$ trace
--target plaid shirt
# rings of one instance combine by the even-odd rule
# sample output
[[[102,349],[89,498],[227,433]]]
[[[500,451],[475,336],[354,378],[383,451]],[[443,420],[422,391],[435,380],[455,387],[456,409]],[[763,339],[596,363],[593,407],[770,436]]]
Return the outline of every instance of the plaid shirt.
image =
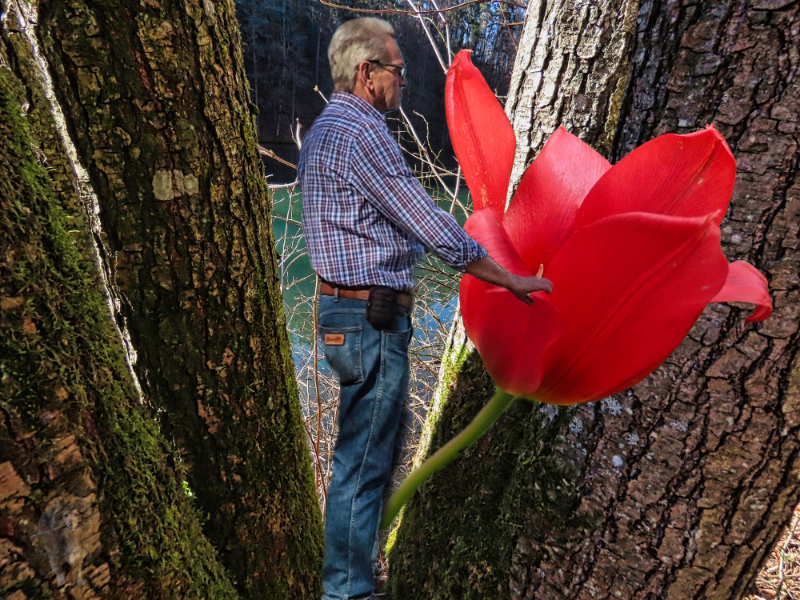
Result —
[[[424,247],[438,256],[448,265],[463,272],[467,264],[487,255],[486,251],[466,234],[451,215],[437,206],[414,177],[379,111],[355,95],[337,91],[304,138],[298,166],[299,181],[303,191],[303,227],[312,268],[326,281],[346,286],[364,286],[381,285],[404,291],[413,289],[413,267],[424,254]]]

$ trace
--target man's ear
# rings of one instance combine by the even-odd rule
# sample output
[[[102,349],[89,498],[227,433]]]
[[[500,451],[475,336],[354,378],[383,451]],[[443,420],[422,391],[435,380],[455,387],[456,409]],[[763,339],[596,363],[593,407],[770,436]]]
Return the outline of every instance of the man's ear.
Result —
[[[363,61],[358,65],[357,76],[365,87],[372,86],[372,81],[371,77],[372,71],[371,64],[367,61]]]

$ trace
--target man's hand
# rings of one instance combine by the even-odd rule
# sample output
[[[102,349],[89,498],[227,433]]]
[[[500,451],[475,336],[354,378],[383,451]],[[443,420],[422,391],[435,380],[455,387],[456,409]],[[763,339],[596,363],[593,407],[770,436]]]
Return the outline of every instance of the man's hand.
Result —
[[[535,276],[529,277],[520,277],[509,273],[512,279],[511,284],[504,287],[510,291],[519,299],[529,305],[532,305],[535,301],[528,295],[535,292],[543,291],[547,293],[552,293],[553,285],[550,280],[540,277]]]
[[[544,278],[536,276],[526,277],[517,276],[497,264],[494,260],[487,256],[481,259],[469,263],[466,268],[467,273],[483,281],[506,288],[522,301],[529,305],[533,304],[534,300],[528,294],[541,291],[551,294],[553,287],[552,282]]]

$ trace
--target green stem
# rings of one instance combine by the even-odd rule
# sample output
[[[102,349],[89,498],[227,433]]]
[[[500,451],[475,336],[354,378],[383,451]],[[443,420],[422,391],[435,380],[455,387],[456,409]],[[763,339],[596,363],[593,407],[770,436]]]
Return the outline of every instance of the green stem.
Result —
[[[384,506],[380,525],[380,529],[387,529],[395,519],[403,506],[409,499],[420,485],[426,481],[432,474],[458,457],[460,452],[474,443],[490,428],[514,400],[514,396],[498,388],[492,398],[486,405],[475,417],[469,425],[408,476],[393,494]]]

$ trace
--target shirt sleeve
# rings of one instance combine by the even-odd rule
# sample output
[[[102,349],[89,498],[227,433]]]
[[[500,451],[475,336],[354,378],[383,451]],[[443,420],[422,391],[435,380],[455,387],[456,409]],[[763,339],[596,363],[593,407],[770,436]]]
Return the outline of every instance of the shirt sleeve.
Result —
[[[356,143],[351,165],[351,182],[375,208],[397,227],[435,254],[451,267],[462,272],[470,262],[487,256],[487,251],[463,230],[453,216],[439,207],[430,197],[411,171],[402,156],[400,148],[385,125],[370,123]]]

